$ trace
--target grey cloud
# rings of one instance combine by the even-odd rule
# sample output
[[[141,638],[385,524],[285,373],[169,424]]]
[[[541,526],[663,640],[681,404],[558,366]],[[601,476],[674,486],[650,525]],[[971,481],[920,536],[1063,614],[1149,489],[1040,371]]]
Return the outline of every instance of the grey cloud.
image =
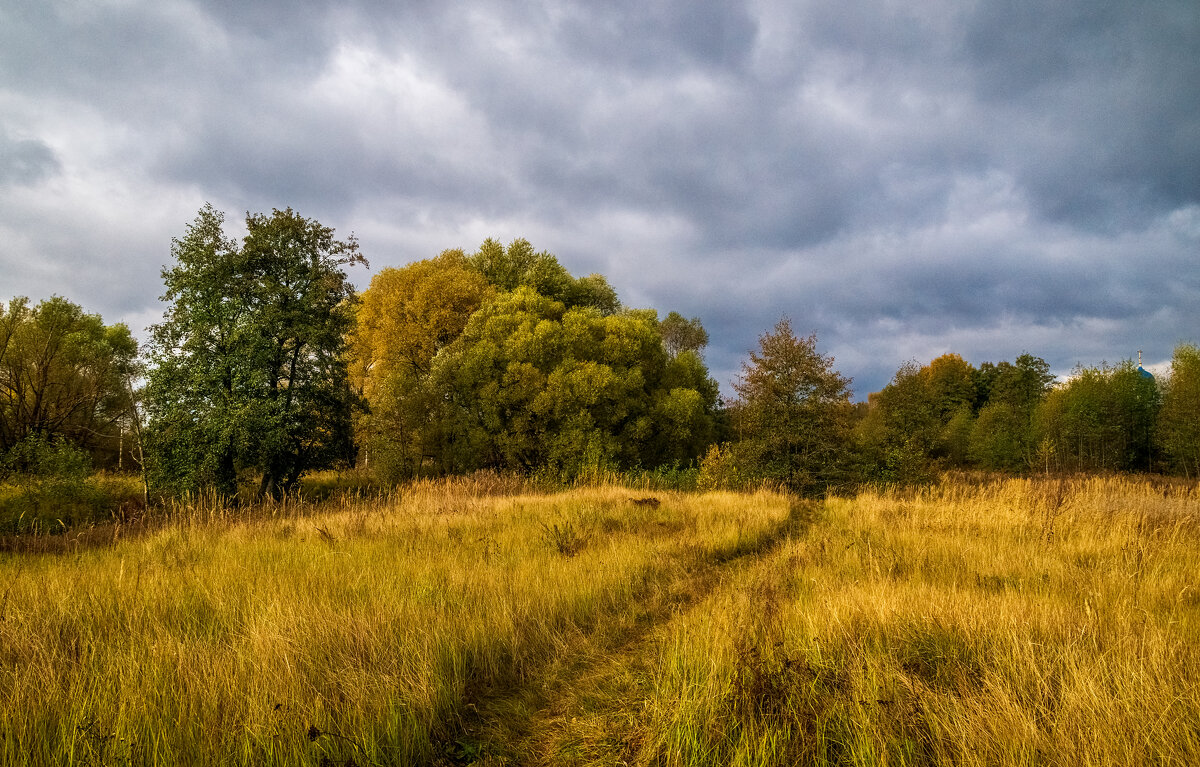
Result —
[[[1190,0],[1151,3],[1006,1],[982,3],[686,2],[391,3],[382,1],[181,2],[70,7],[52,2],[19,4],[0,12],[0,95],[15,105],[9,133],[42,138],[0,141],[0,177],[36,186],[68,165],[82,177],[178,196],[192,212],[207,198],[234,214],[289,205],[346,233],[352,221],[375,268],[426,255],[410,243],[476,247],[480,229],[505,240],[527,235],[575,269],[607,272],[627,299],[702,317],[713,338],[708,360],[725,386],[758,336],[786,312],[800,332],[818,331],[823,350],[846,362],[860,396],[883,385],[901,361],[955,350],[977,362],[1033,351],[1063,370],[1106,347],[1158,343],[1161,358],[1178,339],[1199,337],[1200,275],[1193,262],[1200,243],[1200,57],[1200,9]],[[103,168],[83,166],[88,154],[43,130],[86,111],[104,132],[83,150],[117,136],[123,150]],[[325,79],[346,51],[371,57],[361,76],[380,86],[339,99]],[[69,243],[33,230],[0,208],[0,227],[18,232],[63,270],[76,258]],[[158,293],[153,275],[105,284],[130,308]],[[395,76],[437,93],[432,106],[387,83]],[[142,262],[164,261],[171,231],[152,232],[163,240]],[[1173,211],[1194,223],[1165,226]]]
[[[189,27],[189,19],[170,15],[171,4],[81,6],[54,2],[11,3],[0,26],[0,72],[22,84],[22,89],[37,89],[43,96],[58,95],[79,99],[101,108],[124,109],[135,103],[157,102],[160,106],[174,93],[178,82],[195,75],[201,66],[208,67],[221,62],[207,59],[202,42]]]
[[[1193,137],[1200,134],[1200,97],[1194,84],[1200,79],[1200,59],[1196,55],[1196,42],[1200,37],[1200,15],[1188,0],[1133,5],[1119,2],[1034,4],[1019,2],[981,4],[966,33],[967,53],[981,98],[1013,127],[1009,161],[1019,167],[1044,216],[1104,231],[1142,225],[1157,212],[1200,200],[1200,149]]]
[[[560,24],[561,46],[566,51],[583,53],[590,60],[611,69],[631,69],[642,73],[669,71],[695,66],[740,69],[746,62],[753,48],[757,24],[740,2],[669,0],[657,0],[648,3],[635,0],[624,0],[599,6],[582,4],[566,7],[565,20]]]
[[[911,356],[924,363],[945,351],[957,351],[973,361],[1011,359],[1026,350],[1046,357],[1057,370],[1128,356],[1137,347],[1168,357],[1174,343],[1200,334],[1195,308],[1200,305],[1200,272],[1193,264],[1200,233],[1184,224],[1163,222],[1122,242],[1081,236],[1034,222],[1006,238],[985,242],[968,229],[877,240],[845,237],[818,248],[788,253],[773,251],[724,254],[726,268],[679,285],[666,278],[651,279],[657,306],[683,305],[700,316],[714,332],[709,361],[730,376],[760,333],[786,312],[799,332],[815,331],[836,357],[851,364],[859,397],[884,385],[899,364]]]
[[[0,126],[0,185],[11,184],[26,185],[35,183],[58,172],[61,164],[56,154],[48,145],[38,139],[15,139],[8,135]]]

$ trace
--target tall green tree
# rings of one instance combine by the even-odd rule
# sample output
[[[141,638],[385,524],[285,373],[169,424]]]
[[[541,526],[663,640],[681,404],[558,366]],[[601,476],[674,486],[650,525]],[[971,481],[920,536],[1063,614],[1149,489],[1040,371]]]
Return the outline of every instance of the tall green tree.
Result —
[[[1051,451],[1054,463],[1061,468],[1073,470],[1143,471],[1152,468],[1154,428],[1159,404],[1158,388],[1153,378],[1143,375],[1129,359],[1115,366],[1077,367],[1068,380],[1048,393],[1037,412],[1036,425],[1039,442],[1044,442],[1043,452]]]
[[[978,380],[986,381],[986,397],[980,400],[981,405],[993,402],[1002,402],[1012,406],[1021,414],[1030,415],[1041,399],[1049,390],[1055,378],[1045,360],[1028,353],[1022,353],[1011,363],[1003,361],[991,367],[987,362],[980,368]]]
[[[1011,363],[1004,361],[997,364],[983,363],[975,374],[977,417],[969,437],[969,457],[980,468],[996,470],[1019,470],[1034,464],[1036,451],[1034,428],[1034,416],[1039,403],[1049,390],[1054,379],[1045,360],[1024,352]]]
[[[922,369],[922,375],[926,383],[935,416],[940,428],[944,429],[947,424],[965,411],[969,412],[974,399],[974,384],[975,368],[958,354],[946,353],[936,358]]]
[[[911,361],[902,365],[887,386],[870,396],[865,416],[855,427],[855,443],[864,476],[890,482],[905,483],[926,481],[945,465],[961,466],[967,461],[967,443],[973,423],[971,407],[974,396],[974,368],[959,355],[948,352],[922,367]]]
[[[86,453],[114,447],[120,422],[128,415],[130,406],[129,381],[136,371],[137,345],[125,324],[105,325],[99,315],[89,314],[66,298],[55,297],[31,306],[27,298],[14,298],[6,307],[0,303],[0,454],[31,438],[67,442]]]
[[[968,455],[972,463],[980,468],[995,471],[1019,471],[1030,465],[1034,460],[1029,418],[1018,407],[1002,399],[989,402],[982,407],[972,426],[968,439]]]
[[[818,493],[842,480],[851,427],[850,382],[833,368],[833,359],[817,353],[815,334],[801,339],[793,333],[789,320],[783,317],[771,331],[760,337],[758,351],[752,352],[734,386],[738,396],[734,409],[737,432],[741,442],[739,449],[748,462],[748,470],[764,478],[781,483],[802,494]]]
[[[239,469],[255,470],[261,477],[259,493],[277,498],[294,486],[304,472],[351,456],[351,412],[356,400],[348,382],[344,351],[353,319],[354,290],[343,270],[364,260],[354,239],[336,240],[331,229],[288,210],[246,216],[247,233],[240,245],[223,234],[223,215],[207,204],[181,238],[171,243],[175,266],[163,270],[168,308],[163,322],[153,328],[147,389],[149,443],[155,479],[170,490],[185,491],[210,486],[226,496],[235,493]]]

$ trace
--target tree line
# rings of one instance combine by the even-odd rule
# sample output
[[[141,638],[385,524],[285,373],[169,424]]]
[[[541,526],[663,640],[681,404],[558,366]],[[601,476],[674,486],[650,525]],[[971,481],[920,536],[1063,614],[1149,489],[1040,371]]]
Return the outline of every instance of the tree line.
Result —
[[[1092,367],[1078,366],[1064,381],[1056,381],[1044,360],[1026,353],[1012,362],[984,363],[977,368],[955,354],[946,354],[923,366],[905,364],[882,391],[871,395],[855,431],[855,446],[865,474],[895,481],[916,481],[944,468],[975,468],[993,471],[1071,471],[1174,472],[1196,478],[1200,468],[1200,350],[1188,343],[1176,347],[1169,374],[1160,381],[1130,360]]]
[[[1032,355],[976,366],[953,354],[902,366],[888,385],[861,403],[851,403],[851,384],[817,348],[817,336],[798,337],[786,318],[761,337],[734,386],[736,397],[724,402],[703,358],[708,336],[699,319],[625,306],[603,275],[573,276],[551,255],[518,238],[506,246],[489,238],[473,253],[457,250],[376,274],[365,291],[355,292],[346,270],[366,263],[357,242],[289,209],[247,216],[241,241],[226,236],[224,215],[207,204],[171,247],[172,263],[162,271],[167,309],[141,354],[128,329],[102,320],[59,296],[34,305],[19,297],[0,309],[0,470],[9,475],[43,471],[65,455],[83,456],[98,466],[124,465],[136,431],[142,451],[127,461],[142,464],[149,483],[168,495],[209,490],[230,497],[252,480],[259,496],[282,497],[309,471],[336,466],[364,466],[383,482],[480,470],[547,472],[566,479],[668,467],[689,469],[703,487],[743,487],[768,482],[813,495],[866,482],[921,483],[952,467],[1000,471],[1155,471],[1200,476],[1200,349],[1187,343],[1176,348],[1170,374],[1159,381],[1130,362],[1079,369],[1058,383],[1044,360]]]

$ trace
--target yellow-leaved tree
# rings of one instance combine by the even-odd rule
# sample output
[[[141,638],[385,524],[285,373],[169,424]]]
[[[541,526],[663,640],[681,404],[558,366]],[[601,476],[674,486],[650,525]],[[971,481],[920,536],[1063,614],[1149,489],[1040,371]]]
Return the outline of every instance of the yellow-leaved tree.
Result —
[[[428,376],[433,358],[460,335],[471,315],[494,295],[494,290],[482,275],[470,268],[462,250],[447,250],[435,258],[414,262],[402,268],[388,268],[377,274],[361,297],[355,329],[351,337],[350,379],[367,401],[370,410],[358,420],[356,432],[367,463],[391,480],[415,476],[437,441],[436,420],[432,415]]]

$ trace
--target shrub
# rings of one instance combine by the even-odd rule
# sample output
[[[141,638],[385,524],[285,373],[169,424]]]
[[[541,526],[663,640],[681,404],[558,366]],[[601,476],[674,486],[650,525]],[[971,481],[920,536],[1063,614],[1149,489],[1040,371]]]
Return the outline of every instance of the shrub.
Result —
[[[0,476],[5,478],[6,484],[0,491],[0,534],[16,534],[61,532],[77,525],[110,519],[124,507],[140,505],[140,495],[134,483],[110,481],[90,476],[91,462],[88,454],[65,440],[53,440],[37,434],[19,443],[7,452],[0,461]]]
[[[721,445],[715,444],[711,446],[701,462],[696,484],[697,489],[702,491],[743,489],[753,483],[756,473],[752,466],[747,465],[747,459],[739,445],[731,442]]]

